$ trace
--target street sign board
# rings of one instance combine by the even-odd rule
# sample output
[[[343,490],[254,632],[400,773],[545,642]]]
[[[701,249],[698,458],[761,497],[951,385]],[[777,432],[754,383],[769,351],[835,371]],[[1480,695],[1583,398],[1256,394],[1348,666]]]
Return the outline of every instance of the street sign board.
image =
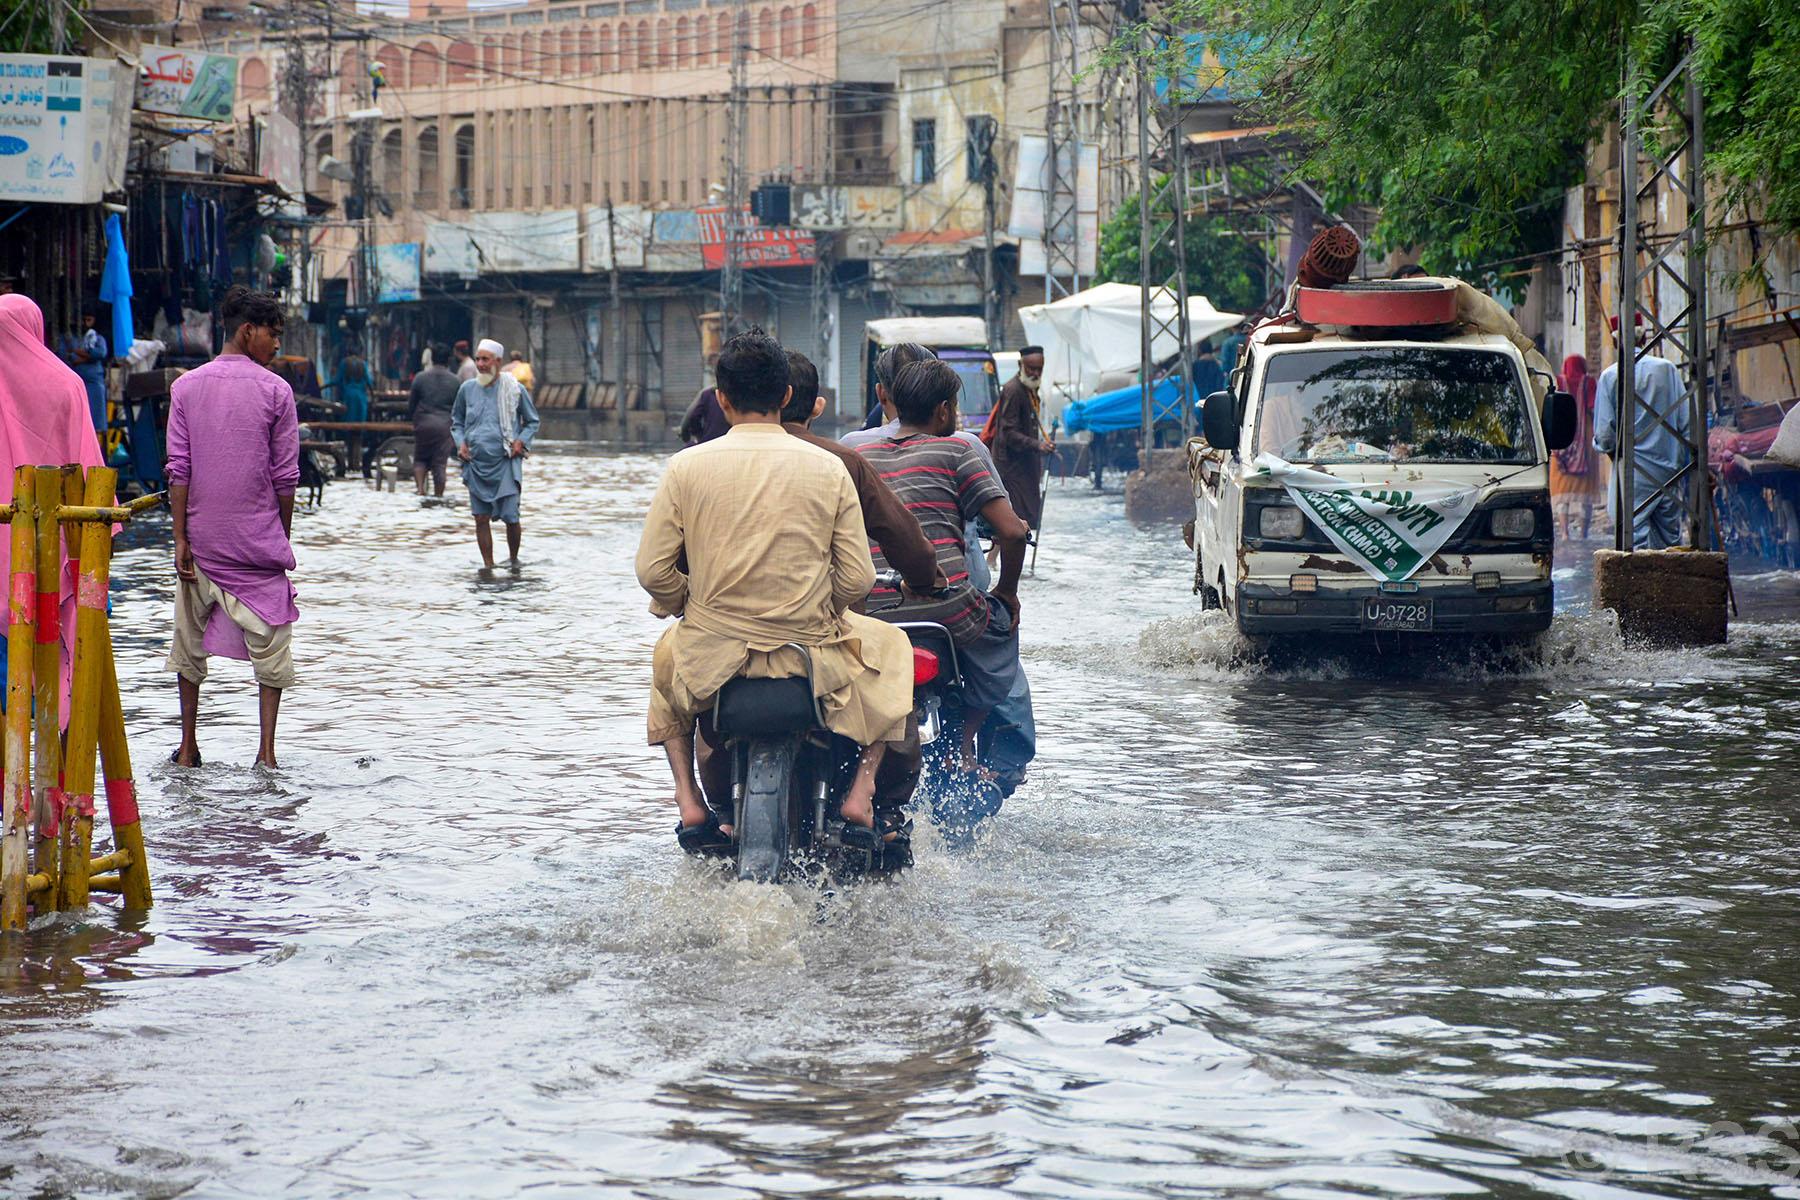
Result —
[[[98,203],[105,193],[123,188],[132,72],[110,60],[51,56],[0,54],[0,200],[80,204]]]
[[[210,53],[205,51],[146,45],[141,48],[136,107],[141,110],[210,121],[228,121],[232,119],[237,93],[238,59],[232,56]]]

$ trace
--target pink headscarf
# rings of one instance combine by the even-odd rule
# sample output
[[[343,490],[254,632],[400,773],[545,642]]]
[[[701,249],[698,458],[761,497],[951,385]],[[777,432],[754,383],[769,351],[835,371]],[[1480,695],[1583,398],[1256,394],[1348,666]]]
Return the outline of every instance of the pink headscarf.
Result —
[[[46,346],[43,314],[35,302],[20,294],[0,295],[0,504],[13,500],[14,474],[17,466],[79,464],[85,467],[104,466],[82,379]],[[64,671],[63,704],[66,715],[68,698],[68,666],[74,638],[75,590],[74,570],[65,555],[62,564],[60,587]],[[7,528],[0,533],[0,596],[10,595],[11,539]],[[0,631],[6,620],[0,616]]]

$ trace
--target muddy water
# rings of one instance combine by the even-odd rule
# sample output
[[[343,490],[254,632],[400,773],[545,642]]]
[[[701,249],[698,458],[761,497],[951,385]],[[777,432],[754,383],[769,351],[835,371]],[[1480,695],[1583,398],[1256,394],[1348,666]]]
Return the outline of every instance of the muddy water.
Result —
[[[1344,660],[1271,668],[1195,611],[1179,537],[1125,526],[1118,496],[1056,489],[1023,630],[1044,745],[1032,779],[972,853],[926,844],[901,883],[834,898],[724,884],[678,857],[659,762],[641,744],[647,649],[656,631],[630,578],[636,526],[660,466],[648,457],[537,457],[528,486],[526,564],[518,577],[478,578],[465,514],[341,485],[299,522],[302,680],[284,712],[281,774],[253,774],[254,695],[241,666],[223,663],[206,695],[205,768],[170,769],[175,697],[160,667],[171,574],[156,544],[125,551],[118,566],[118,637],[159,901],[141,923],[101,906],[0,948],[0,1194],[27,1196],[1153,1196],[1800,1195],[1800,1020],[1794,808],[1800,759],[1800,639],[1789,576],[1739,586],[1761,604],[1717,652],[1634,653],[1598,617],[1566,611],[1536,660],[1481,670],[1455,661],[1398,673]]]

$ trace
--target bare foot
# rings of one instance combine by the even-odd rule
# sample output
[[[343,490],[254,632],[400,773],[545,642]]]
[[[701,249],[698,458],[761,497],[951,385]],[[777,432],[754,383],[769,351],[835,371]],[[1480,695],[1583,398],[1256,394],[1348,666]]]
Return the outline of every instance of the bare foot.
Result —
[[[271,770],[278,770],[279,766],[273,753],[272,751],[266,755],[259,753],[255,760],[256,765]]]
[[[711,814],[698,794],[677,788],[674,799],[678,809],[680,822],[683,828],[692,828],[704,824]]]
[[[196,745],[182,744],[171,756],[170,761],[175,765],[186,767],[197,767],[201,765],[201,757]]]

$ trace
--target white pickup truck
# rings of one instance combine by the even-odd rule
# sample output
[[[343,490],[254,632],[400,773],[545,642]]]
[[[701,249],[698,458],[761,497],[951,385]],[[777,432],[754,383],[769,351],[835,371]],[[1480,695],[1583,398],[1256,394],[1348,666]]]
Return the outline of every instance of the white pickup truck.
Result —
[[[1396,634],[1525,635],[1548,629],[1552,615],[1552,524],[1548,488],[1548,454],[1569,444],[1576,424],[1572,399],[1547,387],[1541,406],[1526,359],[1512,337],[1449,320],[1403,325],[1382,299],[1404,285],[1387,286],[1332,293],[1318,312],[1368,323],[1327,324],[1298,318],[1261,327],[1249,338],[1227,388],[1205,400],[1202,436],[1187,444],[1195,501],[1196,590],[1207,607],[1223,607],[1245,634]]]

